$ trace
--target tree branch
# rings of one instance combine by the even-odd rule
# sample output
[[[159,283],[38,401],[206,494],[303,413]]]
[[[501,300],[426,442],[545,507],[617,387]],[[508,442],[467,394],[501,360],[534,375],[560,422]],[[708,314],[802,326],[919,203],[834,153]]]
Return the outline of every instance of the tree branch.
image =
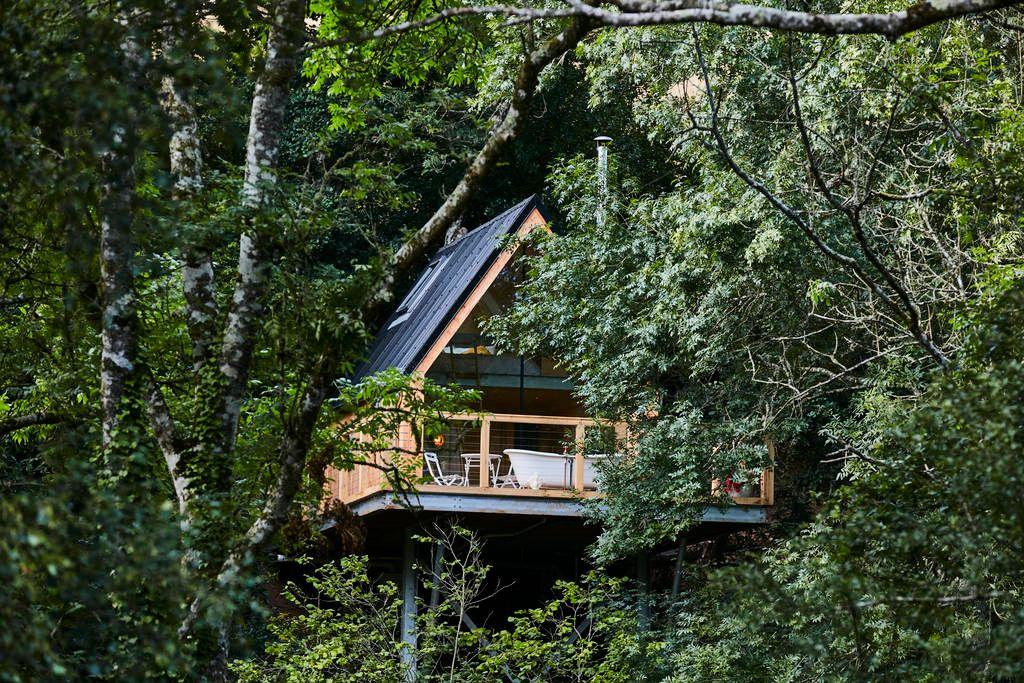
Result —
[[[823,35],[879,35],[894,39],[933,24],[965,16],[984,13],[1019,4],[1020,0],[954,0],[950,2],[932,1],[919,2],[896,12],[884,13],[816,13],[786,10],[756,5],[698,0],[686,3],[688,7],[663,9],[661,3],[643,3],[644,11],[613,12],[575,0],[566,0],[578,16],[585,16],[600,24],[619,27],[707,22],[724,26],[747,26]]]
[[[67,416],[51,412],[38,412],[7,418],[0,422],[0,438],[6,435],[19,430],[35,426],[57,424],[67,421]]]
[[[287,421],[278,451],[280,468],[277,479],[269,494],[260,514],[248,529],[243,540],[227,557],[221,566],[216,582],[221,589],[231,587],[239,578],[244,569],[268,546],[273,537],[287,519],[289,510],[300,488],[307,456],[321,408],[333,380],[336,368],[334,358],[329,354],[320,358],[302,398],[298,411]],[[193,599],[188,613],[179,630],[179,635],[185,637],[190,634],[201,612],[203,600],[201,595]]]
[[[887,295],[883,295],[880,287],[862,271],[857,274],[879,295],[883,302],[904,319],[913,337],[941,368],[948,368],[948,360],[923,328],[920,308],[904,285],[881,260],[867,239],[861,219],[861,210],[871,196],[871,187],[877,167],[879,155],[875,154],[866,178],[864,199],[856,205],[838,200],[825,181],[818,164],[803,116],[798,87],[791,53],[792,45],[790,40],[789,47],[789,81],[793,99],[795,120],[814,183],[834,208],[846,216],[862,252],[874,269],[896,294],[899,304]],[[880,148],[885,146],[890,138],[899,102],[898,98],[891,111]]]
[[[952,0],[948,2],[928,0],[910,5],[901,10],[887,13],[818,13],[788,10],[765,6],[707,0],[691,0],[664,2],[616,0],[620,11],[613,11],[577,0],[563,0],[567,7],[546,8],[503,5],[481,5],[450,8],[418,20],[402,22],[349,38],[343,42],[357,42],[376,39],[393,34],[426,28],[440,22],[472,16],[504,16],[514,23],[536,20],[572,17],[589,19],[596,24],[611,27],[625,27],[709,23],[725,26],[744,26],[822,35],[880,35],[892,40],[933,24],[1019,5],[1022,0]],[[343,41],[332,41],[313,45],[311,50],[338,44]]]
[[[450,224],[463,213],[486,175],[521,131],[527,110],[535,94],[541,72],[557,58],[576,47],[589,29],[589,23],[575,18],[567,27],[525,56],[517,74],[511,99],[504,117],[490,132],[485,142],[456,187],[426,223],[401,246],[387,262],[383,279],[369,297],[364,308],[365,318],[372,320],[375,312],[391,295],[397,274],[406,270],[424,255],[432,245],[439,243]]]
[[[189,495],[189,480],[178,470],[184,445],[178,437],[176,427],[162,390],[150,377],[146,387],[146,401],[151,427],[165,460],[178,503],[179,511],[182,516],[187,516],[187,506]]]
[[[831,247],[824,240],[798,212],[777,196],[765,185],[751,176],[735,161],[723,136],[718,122],[717,105],[696,27],[693,32],[696,54],[710,109],[710,128],[700,128],[690,112],[691,119],[695,128],[708,131],[712,134],[719,152],[726,164],[741,180],[768,200],[770,204],[793,222],[821,253],[847,268],[887,306],[906,322],[912,335],[935,360],[944,369],[948,362],[921,327],[919,316],[915,321],[912,309],[907,309],[894,301],[878,282],[873,279],[858,260]],[[831,202],[838,203],[834,196],[825,184],[814,162],[813,153],[808,152],[812,170],[812,176]],[[798,127],[805,147],[810,144],[799,111],[798,101],[796,107]],[[846,210],[842,204],[838,204],[841,210]],[[859,228],[854,225],[855,234]],[[860,242],[863,249],[865,242]]]

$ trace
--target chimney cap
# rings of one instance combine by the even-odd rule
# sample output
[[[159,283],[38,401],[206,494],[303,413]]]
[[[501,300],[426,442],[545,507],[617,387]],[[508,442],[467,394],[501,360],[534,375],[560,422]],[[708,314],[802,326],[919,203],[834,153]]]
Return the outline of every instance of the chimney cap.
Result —
[[[594,139],[599,145],[603,145],[612,142],[613,138],[603,135],[602,135],[594,138]]]

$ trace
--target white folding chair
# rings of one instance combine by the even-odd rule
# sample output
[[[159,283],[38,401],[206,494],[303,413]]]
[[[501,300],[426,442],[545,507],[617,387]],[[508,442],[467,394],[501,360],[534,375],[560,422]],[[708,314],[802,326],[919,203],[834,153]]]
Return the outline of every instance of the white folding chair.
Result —
[[[448,474],[444,474],[437,454],[432,452],[424,452],[424,459],[428,473],[433,480],[435,484],[443,486],[463,486],[466,480],[464,476],[456,473]]]
[[[499,472],[502,456],[494,453],[488,455],[487,461],[491,485],[498,487],[507,487],[511,484],[501,482],[508,477],[499,477]],[[479,453],[462,453],[464,464],[465,479],[468,485],[475,485],[478,480],[478,473],[475,477],[471,475],[471,470],[475,468],[479,472],[481,457]]]
[[[496,462],[492,474],[495,488],[521,488],[521,485],[515,473],[510,458],[507,472],[504,474],[499,474],[502,463],[500,459]]]

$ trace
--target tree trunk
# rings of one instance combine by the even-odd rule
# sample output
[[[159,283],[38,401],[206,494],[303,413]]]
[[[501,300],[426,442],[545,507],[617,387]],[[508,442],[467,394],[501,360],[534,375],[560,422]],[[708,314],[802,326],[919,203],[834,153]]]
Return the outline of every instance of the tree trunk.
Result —
[[[276,181],[275,167],[290,83],[299,66],[304,27],[305,5],[304,0],[281,0],[275,10],[267,44],[267,56],[264,70],[257,80],[251,108],[244,179],[241,197],[243,207],[248,210],[245,229],[240,239],[237,280],[229,311],[222,345],[220,371],[225,381],[224,404],[222,410],[222,447],[225,452],[232,450],[236,438],[241,403],[246,387],[259,317],[262,312],[261,298],[267,264],[259,235],[259,212],[267,205]]]
[[[136,345],[137,323],[132,266],[134,254],[132,237],[133,215],[135,144],[130,106],[125,106],[105,132],[107,148],[99,160],[103,179],[99,204],[101,289],[102,295],[101,341],[101,373],[102,441],[104,448],[108,448],[130,407],[128,401],[129,386],[136,375]],[[145,54],[134,36],[126,35],[122,44],[122,56],[128,88],[137,85],[140,79]]]
[[[169,149],[170,168],[174,181],[174,199],[180,203],[193,199],[203,190],[202,157],[196,113],[188,99],[188,93],[177,74],[173,72],[162,79],[162,103],[170,124],[171,134]],[[214,273],[211,255],[204,245],[185,242],[183,248],[184,265],[182,270],[183,290],[187,313],[187,327],[192,343],[193,370],[198,374],[209,360],[217,330],[218,314],[214,285]],[[178,42],[172,34],[165,42],[165,57],[177,60]]]
[[[246,390],[259,322],[267,261],[260,239],[261,215],[270,202],[276,179],[275,167],[291,80],[297,72],[304,36],[305,0],[281,0],[275,7],[267,43],[267,55],[264,69],[257,79],[252,102],[241,203],[247,214],[240,241],[236,284],[225,323],[219,368],[222,383],[217,416],[218,433],[201,448],[212,450],[214,474],[213,493],[227,494],[230,465],[228,455],[235,447],[241,405]],[[262,511],[245,536],[225,557],[211,585],[219,591],[230,591],[251,560],[264,548],[283,522],[301,482],[302,471],[314,427],[330,381],[333,364],[321,363],[319,372],[314,372],[297,414],[287,421],[279,450],[280,472]],[[207,676],[219,678],[225,675],[224,665],[231,615],[220,615],[215,626],[218,654],[208,663]],[[203,609],[202,595],[195,597],[178,632],[181,637],[189,637]]]
[[[258,518],[253,522],[242,541],[225,559],[214,582],[219,590],[231,590],[243,574],[268,546],[279,529],[286,521],[293,501],[301,486],[303,473],[314,430],[336,368],[334,358],[322,357],[316,368],[304,393],[298,411],[287,421],[279,448],[279,469],[277,479]],[[200,596],[191,602],[188,613],[178,632],[183,637],[190,635],[201,613],[203,602]]]

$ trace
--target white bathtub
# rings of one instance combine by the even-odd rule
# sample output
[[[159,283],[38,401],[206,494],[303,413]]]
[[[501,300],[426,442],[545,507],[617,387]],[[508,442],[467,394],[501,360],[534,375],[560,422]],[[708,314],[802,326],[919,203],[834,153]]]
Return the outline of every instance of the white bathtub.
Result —
[[[571,486],[571,457],[562,454],[521,449],[507,449],[503,452],[509,457],[512,471],[520,487],[525,488],[566,488]]]
[[[510,458],[511,468],[521,488],[571,488],[573,483],[574,455],[518,449],[507,449],[503,451]],[[584,488],[593,488],[597,487],[595,461],[609,456],[603,454],[585,455],[584,468]]]

